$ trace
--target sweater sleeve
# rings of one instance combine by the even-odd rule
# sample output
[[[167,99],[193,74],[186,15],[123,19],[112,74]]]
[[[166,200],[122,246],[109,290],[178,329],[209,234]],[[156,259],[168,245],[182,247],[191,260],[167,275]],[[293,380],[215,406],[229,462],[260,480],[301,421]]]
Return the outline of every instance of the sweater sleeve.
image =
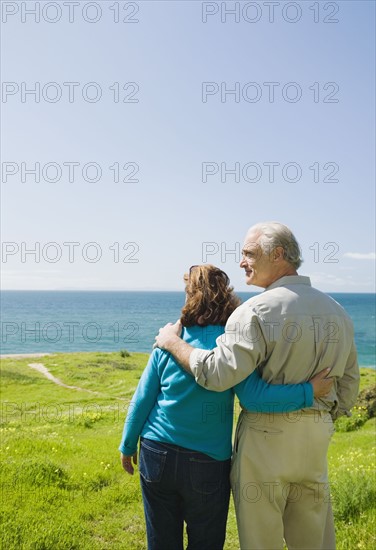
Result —
[[[289,384],[284,385],[273,384],[269,384],[263,380],[256,369],[253,373],[244,380],[235,386],[234,390],[242,406],[249,411],[253,412],[270,413],[276,413],[289,412],[313,406],[313,387],[311,383]]]
[[[142,430],[143,426],[155,403],[160,389],[160,379],[158,371],[158,362],[160,357],[163,352],[159,349],[155,349],[151,355],[141,377],[136,390],[129,405],[126,419],[124,425],[122,438],[119,449],[123,454],[129,456],[134,454],[137,450],[138,439]]]

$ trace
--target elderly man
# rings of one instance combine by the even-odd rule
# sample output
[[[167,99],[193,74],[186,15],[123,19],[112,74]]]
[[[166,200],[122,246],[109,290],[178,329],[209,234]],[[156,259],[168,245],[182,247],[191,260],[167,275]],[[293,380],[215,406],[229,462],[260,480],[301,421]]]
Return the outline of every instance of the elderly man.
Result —
[[[335,381],[327,397],[315,401],[313,408],[300,411],[294,415],[280,414],[256,414],[243,410],[240,416],[235,437],[231,476],[241,548],[245,550],[282,550],[284,538],[290,549],[334,549],[335,541],[327,474],[327,449],[333,430],[332,419],[344,414],[349,415],[358,393],[359,373],[351,321],[341,306],[328,296],[311,287],[310,279],[297,273],[301,263],[299,246],[292,232],[284,225],[274,222],[265,222],[251,227],[246,235],[240,267],[244,269],[247,283],[264,288],[264,292],[250,299],[236,309],[227,322],[225,334],[216,341],[217,347],[210,351],[194,349],[179,338],[179,324],[163,327],[156,339],[156,345],[171,352],[183,368],[194,375],[197,383],[210,390],[222,391],[238,383],[259,367],[265,381],[276,383],[295,383],[308,380],[311,376],[325,368],[330,367]]]

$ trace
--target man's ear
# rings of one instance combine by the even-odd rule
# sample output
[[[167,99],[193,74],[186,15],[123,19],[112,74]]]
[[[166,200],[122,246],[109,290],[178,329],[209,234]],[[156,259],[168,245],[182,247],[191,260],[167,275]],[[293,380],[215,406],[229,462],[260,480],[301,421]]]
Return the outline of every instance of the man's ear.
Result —
[[[273,250],[273,254],[272,259],[274,262],[279,262],[284,260],[284,250],[282,246],[278,246]]]

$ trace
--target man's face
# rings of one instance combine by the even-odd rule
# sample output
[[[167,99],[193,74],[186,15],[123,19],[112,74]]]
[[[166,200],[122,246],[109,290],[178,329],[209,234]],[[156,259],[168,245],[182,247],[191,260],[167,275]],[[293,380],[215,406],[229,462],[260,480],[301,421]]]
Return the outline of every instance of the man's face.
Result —
[[[239,266],[245,270],[246,280],[246,285],[253,285],[265,288],[278,279],[278,269],[272,260],[272,254],[264,253],[259,243],[260,239],[260,234],[253,232],[248,232],[245,239],[242,251],[242,259]]]

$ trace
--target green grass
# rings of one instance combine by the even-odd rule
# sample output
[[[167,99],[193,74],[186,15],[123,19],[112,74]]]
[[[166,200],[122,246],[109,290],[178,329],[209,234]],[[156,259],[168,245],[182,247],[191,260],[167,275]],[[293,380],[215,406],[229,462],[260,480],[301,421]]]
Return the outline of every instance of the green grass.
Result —
[[[147,354],[132,354],[128,357],[115,353],[72,353],[28,359],[2,359],[1,472],[2,486],[1,547],[7,550],[130,549],[145,549],[145,529],[138,475],[129,476],[121,469],[118,448],[127,407],[147,360]],[[368,420],[362,427],[350,432],[337,432],[334,436],[329,455],[334,509],[336,519],[338,550],[371,549],[376,543],[374,464],[374,420]],[[32,362],[43,363],[53,375],[69,385],[77,385],[88,392],[59,387],[28,366]],[[234,509],[231,503],[229,517],[226,550],[236,550],[238,546]],[[362,368],[362,387],[367,387],[374,383],[375,372]]]

